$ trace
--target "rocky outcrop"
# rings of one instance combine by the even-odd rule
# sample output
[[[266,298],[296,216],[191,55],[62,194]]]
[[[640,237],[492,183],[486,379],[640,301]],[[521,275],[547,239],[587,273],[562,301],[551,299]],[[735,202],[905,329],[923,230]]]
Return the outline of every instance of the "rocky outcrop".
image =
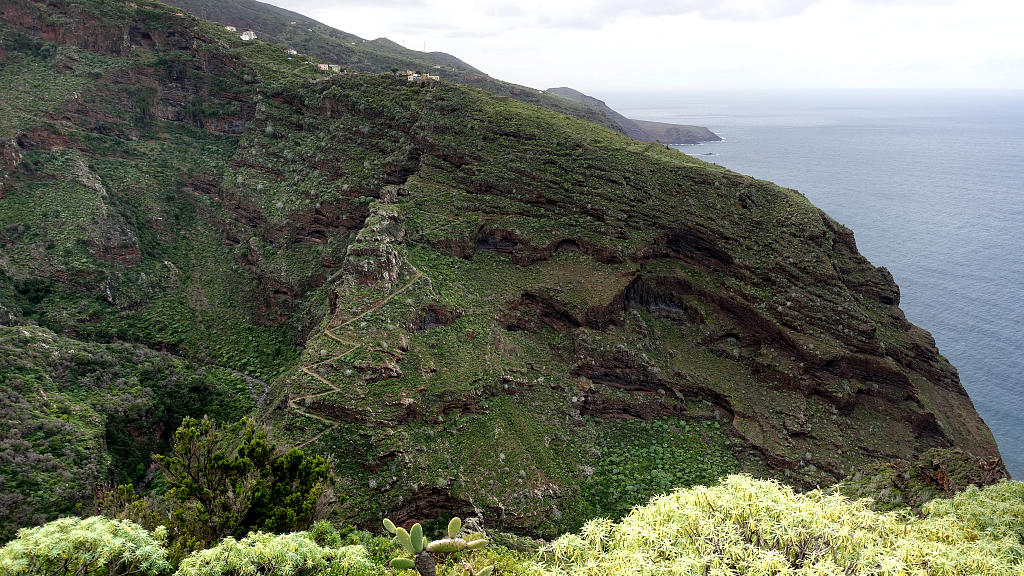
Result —
[[[144,25],[138,22],[119,22],[101,17],[88,7],[80,8],[72,6],[63,15],[64,19],[51,19],[46,6],[8,0],[1,0],[0,5],[0,19],[44,41],[73,45],[82,49],[106,55],[124,56],[130,53],[134,46],[157,50],[170,50],[187,49],[193,47],[193,36],[190,32],[188,20],[174,17],[170,12],[144,5],[135,7],[146,16],[154,19]]]
[[[877,464],[864,470],[859,470],[840,483],[840,491],[852,498],[873,498],[876,509],[891,510],[908,507],[918,510],[927,502],[936,498],[947,498],[971,485],[983,487],[1009,478],[1004,464],[1000,459],[993,457],[980,458],[958,449],[931,449],[913,461],[899,460]]]
[[[405,234],[401,216],[391,204],[381,203],[373,207],[363,226],[357,234],[354,242],[348,246],[344,266],[345,278],[352,283],[371,284],[387,291],[398,285],[399,275],[403,260],[401,252],[401,247]]]
[[[71,175],[77,183],[95,193],[98,207],[92,228],[94,232],[90,237],[93,252],[98,258],[125,265],[136,264],[142,260],[137,233],[118,211],[115,198],[111,196],[98,175],[87,167],[79,156],[72,159],[70,167]]]
[[[14,140],[11,139],[0,142],[0,199],[3,199],[5,189],[9,184],[11,176],[11,172],[20,164],[22,156],[20,148]]]

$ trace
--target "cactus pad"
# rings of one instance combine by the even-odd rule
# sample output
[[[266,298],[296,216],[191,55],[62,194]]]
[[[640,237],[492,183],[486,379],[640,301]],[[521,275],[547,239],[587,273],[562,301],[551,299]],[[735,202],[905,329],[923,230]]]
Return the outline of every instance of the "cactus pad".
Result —
[[[456,538],[461,530],[462,524],[462,520],[458,517],[453,517],[450,521],[448,525],[447,530],[448,537],[453,539]]]
[[[415,569],[416,565],[413,559],[400,557],[391,560],[390,564],[393,569],[398,570]]]

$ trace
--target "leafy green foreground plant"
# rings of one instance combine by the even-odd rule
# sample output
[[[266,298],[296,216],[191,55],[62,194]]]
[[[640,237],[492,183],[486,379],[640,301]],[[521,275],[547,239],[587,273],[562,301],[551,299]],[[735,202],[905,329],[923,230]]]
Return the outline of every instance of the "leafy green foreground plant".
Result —
[[[386,530],[394,536],[393,543],[399,546],[414,558],[397,557],[393,559],[390,564],[393,569],[399,570],[414,569],[422,576],[436,576],[437,572],[435,554],[449,554],[469,550],[480,550],[486,547],[489,541],[485,539],[468,541],[459,537],[463,523],[459,517],[453,517],[447,527],[447,538],[429,542],[424,538],[422,525],[415,523],[409,531],[397,526],[390,520],[386,518],[382,522]],[[475,572],[470,564],[464,564],[462,573],[468,576],[490,576],[494,566],[489,566]]]
[[[385,520],[393,540],[358,532],[343,537],[327,522],[319,522],[310,531],[278,535],[254,533],[240,540],[229,537],[209,549],[196,552],[183,560],[174,576],[386,576],[389,559],[393,571],[418,569],[420,576],[490,576],[494,571],[507,576],[1004,576],[1024,574],[1024,482],[1004,482],[981,489],[971,487],[950,499],[932,501],[923,507],[922,514],[871,511],[869,500],[850,500],[833,491],[817,490],[800,494],[778,483],[731,475],[714,487],[698,487],[655,498],[617,523],[607,519],[592,519],[579,533],[564,535],[542,550],[540,562],[471,536],[460,538],[461,522],[453,518],[444,539],[428,542],[419,524],[406,531]],[[17,538],[0,549],[0,576],[163,576],[173,573],[163,545],[164,528],[148,532],[132,522],[96,518],[63,518],[38,528],[22,529]],[[479,571],[460,563],[459,551],[473,551],[474,559],[484,558],[492,565]],[[391,558],[394,544],[415,557]]]
[[[884,576],[1006,576],[1024,573],[1024,483],[1005,482],[979,490],[971,487],[950,500],[935,500],[924,507],[924,519],[909,512],[879,513],[871,510],[869,500],[850,500],[837,493],[818,490],[800,494],[778,483],[736,474],[711,487],[695,487],[653,499],[648,505],[636,508],[618,524],[604,518],[590,521],[578,533],[563,536],[547,546],[545,553],[556,574],[579,576],[706,575],[711,576],[861,575]]]
[[[313,576],[323,574],[333,574],[348,576],[376,576],[383,573],[383,569],[373,564],[363,546],[352,545],[335,548],[319,546],[306,532],[278,535],[254,533],[239,541],[229,537],[213,548],[194,553],[182,562],[175,576],[238,576],[249,575],[278,576]]]
[[[243,539],[225,538],[212,548],[195,552],[184,559],[175,573],[163,544],[167,529],[160,527],[151,533],[130,521],[109,519],[98,516],[85,519],[63,518],[40,527],[21,530],[17,538],[0,549],[0,575],[5,576],[193,576],[385,576],[384,558],[380,554],[389,546],[384,538],[372,538],[367,532],[362,540],[349,537],[347,546],[335,529],[327,522],[318,523],[312,531],[275,535],[261,532],[251,533]],[[375,557],[370,550],[379,552]]]
[[[125,520],[112,520],[99,516],[87,518],[63,518],[39,527],[22,529],[17,538],[0,549],[0,574],[7,576],[90,576],[134,574],[148,576],[169,573],[171,569],[163,543],[167,531],[161,527],[151,533],[135,523]]]
[[[170,488],[169,496],[175,503],[172,512],[177,539],[176,546],[185,552],[212,544],[227,535],[242,536],[250,531],[289,532],[307,528],[317,515],[319,500],[330,495],[330,463],[320,456],[308,456],[296,449],[285,451],[269,440],[266,431],[248,419],[239,424],[241,431],[219,427],[208,419],[185,418],[175,433],[171,455],[154,456]]]

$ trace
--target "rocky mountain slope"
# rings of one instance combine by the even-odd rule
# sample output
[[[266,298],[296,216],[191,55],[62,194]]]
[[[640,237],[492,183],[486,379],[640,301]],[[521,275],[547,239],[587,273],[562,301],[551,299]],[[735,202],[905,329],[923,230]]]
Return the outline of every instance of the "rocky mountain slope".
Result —
[[[9,416],[0,420],[0,503],[5,530],[60,513],[87,499],[95,478],[145,479],[146,455],[162,446],[183,413],[229,419],[253,410],[273,426],[278,439],[334,458],[344,518],[362,524],[387,514],[398,522],[476,509],[491,523],[550,535],[598,514],[617,514],[657,492],[706,481],[740,469],[801,485],[830,484],[875,461],[909,460],[935,448],[960,448],[1000,470],[994,439],[929,334],[904,319],[893,278],[858,254],[852,233],[795,193],[553,111],[450,82],[414,84],[387,74],[324,75],[269,43],[244,41],[220,27],[148,0],[0,1],[0,325],[0,393]]]
[[[435,74],[446,80],[477,87],[497,95],[509,97],[567,114],[617,130],[619,124],[599,109],[553,96],[539,90],[494,79],[452,55],[440,52],[422,52],[408,49],[386,38],[368,40],[328,26],[303,15],[255,0],[172,0],[166,3],[181,8],[199,17],[233,26],[240,30],[251,27],[263,40],[288,46],[325,62],[339,64],[352,71],[385,73],[394,70],[417,70]]]
[[[722,140],[706,127],[636,120],[629,119],[607,106],[603,101],[568,87],[546,89],[547,94],[563,97],[601,111],[615,122],[623,133],[637,140],[645,142],[660,142],[666,144],[694,144],[705,142]]]
[[[368,40],[331,27],[298,13],[254,0],[175,0],[167,4],[186,10],[197,17],[236,27],[238,31],[253,29],[261,40],[284,45],[327,61],[335,62],[358,71],[375,72],[386,72],[392,67],[406,69],[432,70],[434,66],[442,66],[446,72],[460,78],[467,78],[471,75],[484,76],[482,72],[452,55],[440,52],[426,53],[408,49],[385,38]]]

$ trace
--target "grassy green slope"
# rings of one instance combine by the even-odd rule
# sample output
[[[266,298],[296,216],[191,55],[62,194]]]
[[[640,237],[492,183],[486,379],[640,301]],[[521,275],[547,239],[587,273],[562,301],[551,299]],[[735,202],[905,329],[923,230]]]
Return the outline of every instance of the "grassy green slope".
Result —
[[[440,65],[449,73],[468,73],[480,75],[480,71],[450,55],[442,53],[426,53],[407,49],[398,44],[384,38],[370,41],[346,32],[335,29],[295,12],[253,0],[224,0],[216,2],[201,0],[176,0],[167,4],[184,9],[200,18],[235,26],[238,30],[251,29],[268,42],[279,44],[362,71],[382,72],[394,68],[427,70]]]
[[[233,25],[239,30],[252,27],[262,40],[292,47],[300,52],[326,62],[336,63],[354,71],[384,73],[393,70],[418,70],[439,75],[444,80],[474,86],[498,95],[510,97],[577,117],[616,130],[622,130],[616,122],[600,110],[548,94],[543,91],[494,79],[453,56],[438,52],[429,53],[408,49],[386,38],[368,40],[330,27],[302,15],[254,0],[173,0],[167,3],[187,10],[198,17]]]
[[[137,345],[120,342],[103,344],[70,339],[38,326],[0,327],[0,394],[3,398],[0,449],[0,540],[8,540],[20,526],[37,524],[61,514],[76,511],[93,496],[94,490],[112,481],[131,482],[144,476],[152,453],[167,449],[161,432],[175,428],[185,414],[207,414],[223,420],[236,420],[253,409],[264,391],[241,374],[221,367],[198,365]]]
[[[705,127],[663,123],[629,119],[607,106],[603,101],[587,95],[568,87],[548,88],[546,94],[565,98],[599,110],[614,121],[621,132],[632,138],[645,142],[658,142],[666,144],[694,144],[703,142],[721,140],[718,136]]]
[[[0,387],[15,414],[2,437],[26,444],[5,456],[2,489],[7,503],[2,531],[68,511],[90,498],[97,484],[141,479],[152,452],[160,450],[184,414],[236,419],[253,409],[273,378],[297,358],[303,328],[291,314],[309,304],[292,299],[306,284],[289,284],[292,275],[312,284],[323,278],[322,266],[343,256],[345,239],[305,244],[308,248],[282,257],[260,236],[291,240],[293,233],[280,222],[256,213],[248,197],[232,199],[233,164],[238,163],[246,116],[256,111],[244,70],[223,65],[234,57],[219,46],[206,74],[193,67],[211,50],[191,53],[160,49],[200,30],[168,9],[143,7],[126,13],[122,4],[96,2],[62,7],[63,14],[44,4],[5,5],[0,31],[3,121],[0,137],[4,160],[0,192],[0,324],[18,326],[5,333]],[[102,44],[132,22],[134,47]],[[46,41],[47,35],[74,34],[82,47]],[[22,28],[39,22],[51,23],[44,31]]]
[[[168,7],[142,1],[0,2],[0,105],[5,106],[0,135],[0,322],[52,332],[69,349],[79,342],[161,352],[218,390],[187,411],[232,414],[254,407],[238,383],[269,389],[258,409],[284,441],[334,457],[349,519],[367,523],[386,513],[403,522],[476,508],[495,523],[551,534],[598,514],[618,514],[654,493],[744,470],[805,484],[830,483],[877,459],[911,458],[932,448],[953,446],[996,458],[996,444],[929,335],[904,320],[890,275],[858,255],[852,234],[798,194],[531,104],[455,83],[413,84],[386,74],[322,75],[273,44],[251,42]],[[116,421],[92,407],[97,416],[75,433],[93,439]]]
[[[313,442],[329,451],[346,445],[362,455],[349,470],[358,494],[368,479],[410,517],[423,517],[438,508],[486,506],[512,524],[546,524],[551,531],[580,521],[581,502],[592,502],[603,481],[592,463],[610,461],[611,420],[634,418],[669,426],[665,460],[639,474],[631,462],[619,467],[618,501],[606,503],[612,510],[640,502],[660,478],[690,469],[670,482],[689,484],[737,467],[783,475],[809,484],[836,479],[880,455],[908,458],[927,447],[954,442],[985,453],[991,441],[986,429],[962,419],[969,402],[940,357],[922,354],[912,361],[900,351],[932,346],[893,306],[899,292],[888,277],[856,254],[850,234],[794,192],[736,175],[657,146],[642,145],[608,131],[510,100],[447,85],[424,91],[392,91],[372,117],[405,118],[417,169],[393,195],[384,194],[374,208],[396,231],[367,237],[368,254],[393,253],[392,261],[354,259],[360,272],[339,288],[338,306],[321,327],[328,329],[304,356],[305,371],[296,371],[279,415],[284,430],[303,422],[314,428],[295,428],[295,442]],[[345,79],[325,88],[316,106],[342,118],[374,105],[354,83],[386,83],[385,79]],[[701,433],[702,444],[686,449],[687,433],[670,419],[727,424]],[[651,463],[635,446],[624,446],[623,455]],[[938,398],[959,408],[920,408]],[[372,505],[355,497],[351,503],[363,510]]]

